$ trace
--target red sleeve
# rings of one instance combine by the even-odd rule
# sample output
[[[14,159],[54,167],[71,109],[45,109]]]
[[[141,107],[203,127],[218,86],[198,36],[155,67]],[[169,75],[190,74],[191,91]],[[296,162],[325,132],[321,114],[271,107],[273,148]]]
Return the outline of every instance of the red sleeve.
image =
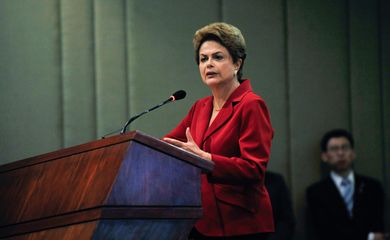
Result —
[[[215,154],[212,154],[212,160],[215,164],[213,172],[208,175],[209,181],[214,182],[236,184],[255,182],[263,180],[270,155],[271,141],[273,137],[273,130],[270,121],[269,113],[264,101],[257,99],[245,103],[245,105],[242,109],[239,141],[240,157],[228,157]]]

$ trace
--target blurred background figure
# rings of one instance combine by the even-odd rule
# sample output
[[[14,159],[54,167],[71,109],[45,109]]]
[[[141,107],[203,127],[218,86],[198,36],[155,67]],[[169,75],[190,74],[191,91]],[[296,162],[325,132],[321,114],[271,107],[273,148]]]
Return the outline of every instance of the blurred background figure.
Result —
[[[316,239],[349,240],[381,240],[385,239],[384,228],[384,193],[380,182],[372,178],[357,174],[353,169],[353,162],[356,156],[354,149],[354,140],[352,134],[345,130],[341,129],[336,129],[326,133],[323,137],[321,143],[321,158],[330,168],[330,174],[324,179],[308,187],[307,192],[308,213],[310,221],[313,225]]]
[[[266,240],[289,240],[293,239],[295,227],[295,218],[292,205],[291,194],[283,177],[281,174],[270,171],[267,170],[265,177],[265,185],[268,191],[271,201],[273,212],[275,228],[275,232],[270,235]]]

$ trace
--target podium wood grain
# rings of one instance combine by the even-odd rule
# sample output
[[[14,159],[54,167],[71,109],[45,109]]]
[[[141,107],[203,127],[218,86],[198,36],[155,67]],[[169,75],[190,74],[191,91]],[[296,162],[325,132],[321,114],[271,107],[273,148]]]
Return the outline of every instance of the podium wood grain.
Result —
[[[188,233],[192,225],[201,215],[200,184],[200,175],[202,171],[210,171],[213,166],[210,162],[139,132],[132,132],[127,134],[112,137],[69,148],[0,166],[0,238],[19,239],[106,239],[101,237],[111,235],[110,239],[180,239]]]

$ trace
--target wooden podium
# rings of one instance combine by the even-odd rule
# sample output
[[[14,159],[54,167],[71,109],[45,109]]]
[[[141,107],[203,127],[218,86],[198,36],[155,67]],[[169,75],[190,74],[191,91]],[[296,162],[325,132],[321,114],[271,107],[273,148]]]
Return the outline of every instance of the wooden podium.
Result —
[[[46,239],[147,239],[186,239],[193,225],[202,215],[200,189],[200,172],[212,171],[213,164],[192,154],[137,131],[99,140],[0,166],[0,239]]]

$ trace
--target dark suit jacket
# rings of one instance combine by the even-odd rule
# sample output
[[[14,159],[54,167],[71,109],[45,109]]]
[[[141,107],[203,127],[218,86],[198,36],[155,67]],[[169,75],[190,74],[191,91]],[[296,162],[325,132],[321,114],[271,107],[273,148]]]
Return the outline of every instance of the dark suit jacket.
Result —
[[[249,80],[245,80],[230,96],[209,128],[208,126],[213,107],[213,96],[208,97],[198,100],[192,107],[188,114],[174,130],[166,136],[186,142],[185,129],[189,127],[194,140],[200,148],[207,152],[211,153],[212,160],[215,164],[214,170],[209,174],[202,176],[201,185],[203,212],[203,216],[195,225],[196,229],[204,235],[213,236],[227,236],[249,234],[263,232],[270,232],[274,231],[271,203],[266,189],[264,185],[264,177],[270,153],[271,141],[273,133],[267,108],[263,100],[252,92]]]
[[[330,176],[319,182],[314,184],[307,189],[307,198],[309,218],[313,225],[318,239],[347,240],[367,240],[368,232],[383,232],[384,226],[383,219],[384,221],[384,193],[381,184],[377,181],[371,178],[355,174],[355,185],[353,215],[352,219],[349,217],[347,209],[337,188]]]
[[[283,178],[280,174],[268,171],[267,170],[265,180],[265,185],[269,193],[271,201],[273,212],[275,227],[275,232],[270,235],[267,239],[270,240],[288,240],[293,239],[294,232],[295,228],[295,219],[293,210],[292,206],[291,195],[289,190]]]

